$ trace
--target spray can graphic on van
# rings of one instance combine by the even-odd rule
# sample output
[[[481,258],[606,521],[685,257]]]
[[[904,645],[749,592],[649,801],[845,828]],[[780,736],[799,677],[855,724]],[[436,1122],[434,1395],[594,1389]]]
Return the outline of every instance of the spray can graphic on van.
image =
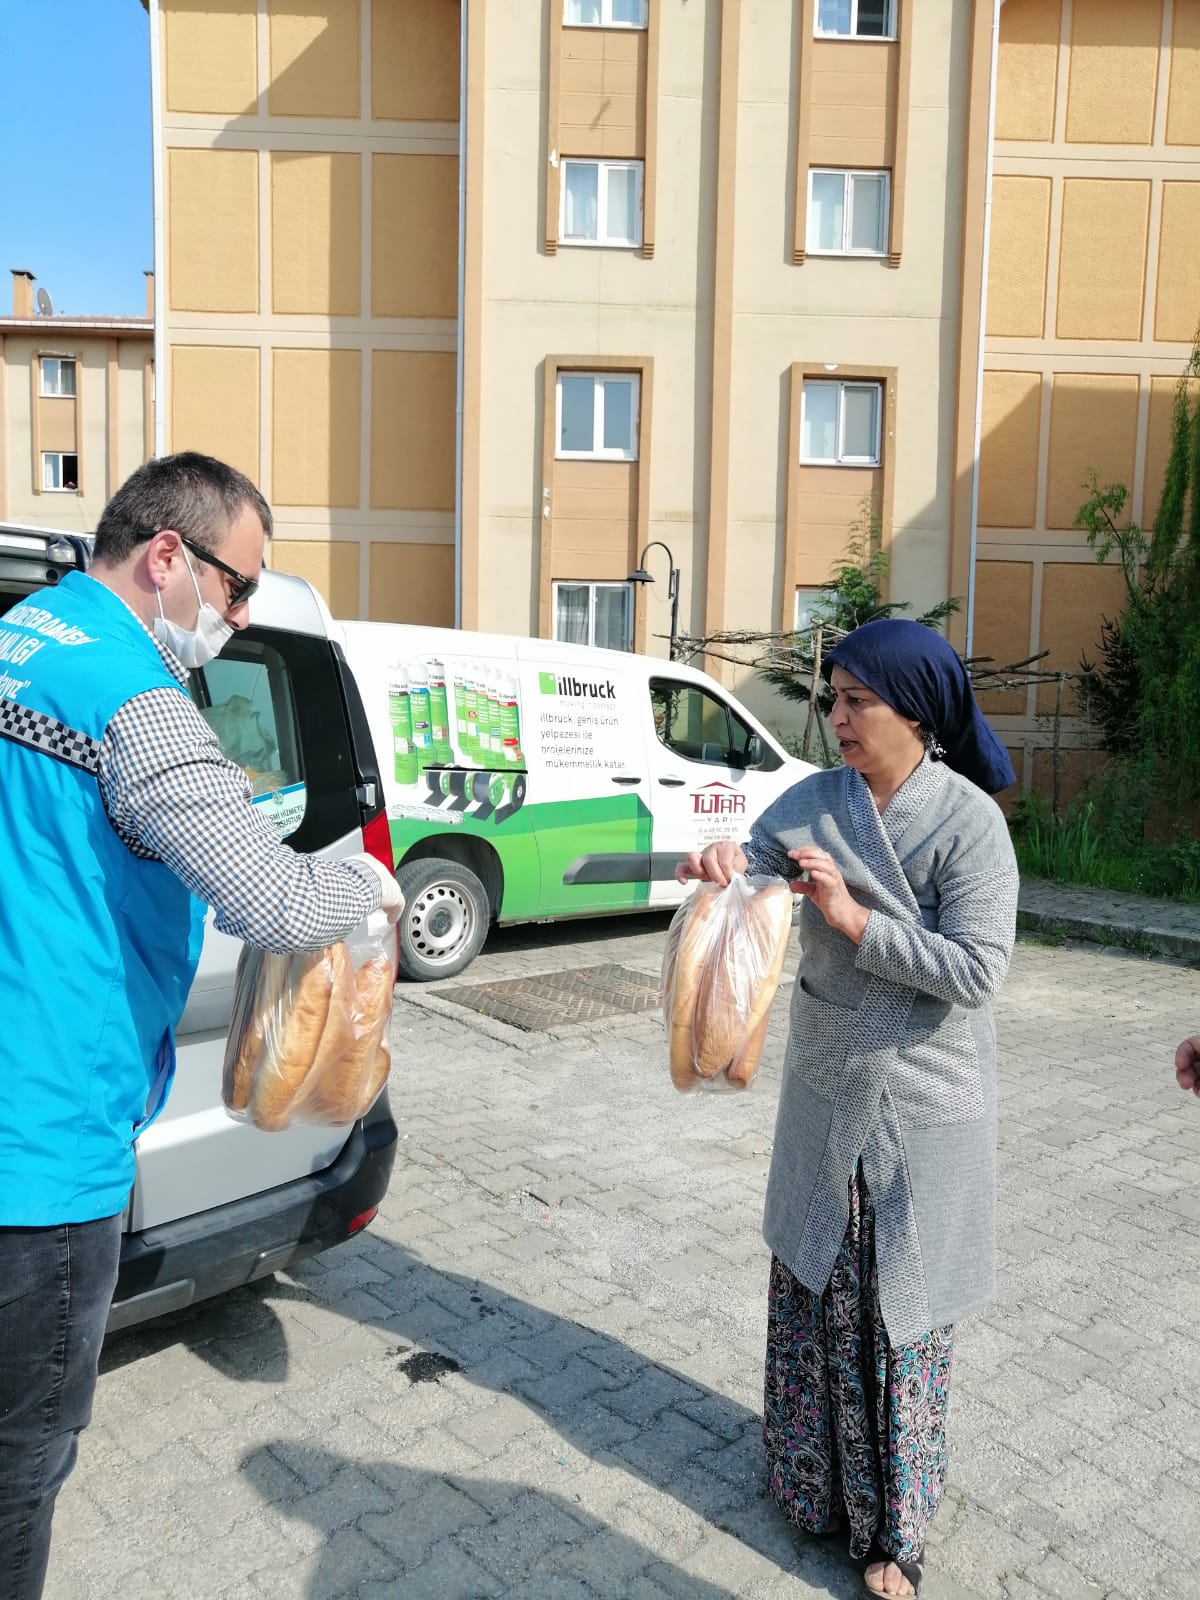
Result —
[[[441,764],[448,764],[454,759],[449,736],[449,717],[445,670],[441,660],[431,659],[427,664],[427,677],[430,711],[431,761]]]
[[[464,757],[469,754],[468,736],[469,732],[466,715],[466,683],[465,668],[461,665],[447,678],[447,685],[451,692],[454,710],[454,733],[459,753]]]
[[[410,668],[409,679],[409,694],[413,741],[418,771],[423,771],[433,761],[430,695],[426,664],[422,662],[414,662]]]
[[[490,761],[491,726],[488,699],[488,674],[486,666],[482,663],[476,662],[473,673],[476,701],[476,758],[480,764],[486,766]]]
[[[500,693],[497,675],[489,671],[487,683],[487,696],[489,731],[488,756],[490,765],[500,765],[503,760],[503,737],[501,724]]]
[[[506,768],[524,765],[524,757],[520,744],[519,688],[514,677],[505,675],[498,682],[498,703],[501,746],[500,753]]]
[[[412,784],[418,780],[418,765],[413,739],[409,682],[407,671],[403,666],[393,666],[389,674],[389,716],[392,730],[394,758],[394,774],[397,784]]]
[[[462,743],[464,759],[477,763],[480,758],[480,746],[478,716],[478,668],[475,662],[465,662],[462,666],[463,696],[466,730]]]

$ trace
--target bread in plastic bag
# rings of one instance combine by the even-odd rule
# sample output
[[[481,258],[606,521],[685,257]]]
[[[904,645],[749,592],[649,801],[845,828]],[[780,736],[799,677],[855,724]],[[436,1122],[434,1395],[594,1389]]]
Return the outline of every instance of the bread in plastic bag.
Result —
[[[662,969],[664,1016],[669,1034],[671,1080],[680,1091],[745,1088],[754,1077],[765,1040],[769,1009],[780,980],[791,925],[792,891],[782,878],[736,875],[726,888],[702,881],[675,914],[669,930]]]
[[[384,1087],[390,1070],[388,1035],[394,977],[395,930],[372,931],[379,926],[375,914],[344,940],[320,950],[281,955],[244,947],[236,970],[234,1003],[224,1062],[222,1099],[229,1116],[267,1131],[280,1131],[295,1122],[320,1125],[345,1125],[364,1115]]]

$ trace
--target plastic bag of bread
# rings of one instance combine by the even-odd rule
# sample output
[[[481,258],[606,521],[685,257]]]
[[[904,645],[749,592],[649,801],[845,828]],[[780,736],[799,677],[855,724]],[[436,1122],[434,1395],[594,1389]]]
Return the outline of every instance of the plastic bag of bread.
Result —
[[[663,965],[664,1015],[669,1037],[671,1079],[684,1093],[696,1088],[725,1090],[745,1088],[753,1080],[765,1040],[770,1005],[779,983],[791,925],[792,891],[783,879],[737,875],[726,888],[702,881],[676,913],[669,930]]]
[[[395,932],[377,912],[345,940],[316,951],[280,955],[244,947],[238,963],[232,1016],[225,1054],[222,1096],[228,1115],[268,1132],[285,1129],[293,1122],[342,1126],[364,1115],[384,1087],[391,1066],[388,1036],[395,968]]]

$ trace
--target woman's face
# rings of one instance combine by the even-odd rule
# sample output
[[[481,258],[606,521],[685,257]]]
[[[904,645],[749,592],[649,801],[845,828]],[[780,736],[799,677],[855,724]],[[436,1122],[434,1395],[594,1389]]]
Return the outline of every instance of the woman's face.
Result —
[[[855,768],[865,775],[891,772],[906,766],[910,768],[920,757],[923,748],[918,723],[902,717],[876,694],[842,668],[835,665],[830,680],[836,699],[829,720],[844,764]]]

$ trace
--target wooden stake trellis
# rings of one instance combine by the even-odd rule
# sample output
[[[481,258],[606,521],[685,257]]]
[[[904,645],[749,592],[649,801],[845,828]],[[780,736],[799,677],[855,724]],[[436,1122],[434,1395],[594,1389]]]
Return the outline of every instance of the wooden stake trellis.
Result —
[[[795,697],[806,699],[807,705],[800,754],[807,759],[815,726],[826,763],[833,761],[827,726],[820,710],[821,668],[827,652],[849,632],[829,621],[816,620],[810,627],[786,633],[749,630],[726,630],[703,636],[681,635],[676,639],[676,660],[688,661],[700,656],[758,672],[768,671],[795,678],[799,686],[807,685],[807,694]],[[973,656],[964,660],[976,694],[1020,691],[1046,683],[1056,685],[1052,749],[1054,813],[1058,815],[1061,791],[1062,725],[1067,684],[1085,685],[1094,675],[1094,671],[1058,671],[1039,666],[1051,652],[1046,649],[1022,660],[998,666],[992,656]]]

